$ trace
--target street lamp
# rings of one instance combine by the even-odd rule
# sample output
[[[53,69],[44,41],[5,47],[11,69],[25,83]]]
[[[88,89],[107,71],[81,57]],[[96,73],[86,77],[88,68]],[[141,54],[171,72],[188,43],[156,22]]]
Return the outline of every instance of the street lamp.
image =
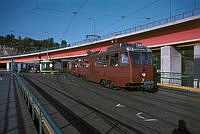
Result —
[[[49,36],[48,38],[49,33],[46,31],[43,32],[47,35],[47,39],[48,37],[47,42],[48,40],[47,44],[47,60],[49,57],[48,53],[49,41]]]
[[[9,31],[11,32],[11,55],[14,55],[13,42],[12,36],[12,34],[13,36],[15,31],[13,30]],[[14,58],[12,56],[11,61],[11,71],[14,71],[14,64],[15,66],[14,62]]]
[[[87,19],[94,21],[93,22],[93,28],[94,36],[96,34],[95,31],[95,26],[96,22],[95,19],[90,17],[90,18]]]

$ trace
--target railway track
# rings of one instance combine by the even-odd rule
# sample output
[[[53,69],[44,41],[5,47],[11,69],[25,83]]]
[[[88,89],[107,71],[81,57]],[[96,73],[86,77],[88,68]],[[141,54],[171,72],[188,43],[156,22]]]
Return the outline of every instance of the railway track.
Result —
[[[154,118],[153,117],[153,116],[146,112],[142,110],[140,110],[136,108],[126,105],[125,104],[126,108],[127,108],[131,111],[128,112],[131,112],[138,113],[142,111],[144,115],[145,114],[149,116],[148,117]],[[112,99],[103,95],[99,94],[96,92],[90,90],[90,92],[92,92],[99,96],[105,100],[105,99],[116,103],[118,103],[120,102],[115,99]],[[145,127],[149,129],[148,131],[155,131],[152,133],[159,133],[159,131],[158,130],[151,128],[153,127],[146,125],[148,124],[143,124],[143,122],[141,123],[140,121],[140,125],[144,127],[145,129]],[[80,88],[87,90],[87,89],[82,86],[84,85],[79,85],[79,87],[77,83],[74,85],[72,86],[76,86],[78,88],[82,87]],[[162,122],[166,122],[165,125],[168,124],[169,126],[169,122],[164,121]],[[47,84],[48,85],[52,83],[45,83],[47,82],[43,83],[43,84]],[[177,125],[175,124],[171,124],[171,126]],[[137,118],[134,120],[139,120]],[[124,115],[119,115],[122,116]],[[161,120],[163,119],[158,119]],[[48,77],[47,79],[49,79]]]
[[[142,132],[140,132],[140,131],[133,128],[125,124],[124,124],[117,120],[105,114],[90,106],[84,103],[83,102],[72,97],[67,95],[64,96],[66,96],[82,105],[90,109],[91,109],[100,117],[108,124],[111,126],[111,127],[112,128],[105,133],[109,133],[112,129],[116,129],[118,132],[119,133],[126,134],[130,133],[135,132],[138,134],[142,134]],[[44,92],[46,95],[47,97],[44,98],[51,102],[52,101],[56,102],[55,103],[55,104],[56,105],[52,104],[54,106],[59,104],[60,105],[58,101],[55,101],[55,98],[50,97],[47,92],[43,91],[42,91],[43,89],[39,87],[39,88],[37,87],[40,91],[39,91],[42,95],[43,96]],[[22,77],[26,80],[33,86],[34,86],[36,89],[36,84],[29,79],[25,77]],[[79,119],[72,117],[72,118],[78,122],[79,122],[80,126],[81,125],[83,124],[80,124],[80,117]],[[58,92],[61,93],[64,93],[57,89],[55,89],[52,87],[50,88],[52,88]],[[63,105],[62,104],[63,109],[65,109],[67,108]],[[90,133],[90,131],[86,130],[85,132],[88,133]],[[65,113],[66,115],[66,112],[63,113],[61,112],[62,116]],[[80,130],[82,131],[78,131],[81,133],[83,133],[84,131]],[[85,127],[86,126],[82,126],[84,130]],[[48,83],[46,86],[50,87],[49,86]],[[95,133],[93,132],[91,130],[91,133]],[[96,133],[99,133],[97,130]],[[130,132],[131,129],[132,132]],[[41,83],[44,84],[46,83]],[[48,97],[49,99],[46,98]],[[69,121],[67,118],[66,119]],[[82,118],[81,120],[83,121]],[[129,128],[130,130],[128,130]],[[68,115],[69,117],[69,114]]]
[[[182,109],[186,111],[190,111],[195,109],[196,110],[191,112],[194,114],[199,115],[200,113],[200,107],[197,106],[199,105],[195,105],[189,104],[186,102],[179,102],[181,101],[177,98],[173,98],[169,96],[165,97],[167,96],[160,96],[152,94],[137,94],[128,92],[129,96],[131,93],[131,95],[144,98],[145,99],[158,102],[163,103],[167,105],[169,105],[177,108]]]
[[[68,76],[67,79],[62,75],[57,76],[53,75],[48,75],[51,77],[47,77],[44,75],[40,75],[36,77],[33,78],[38,80],[36,81],[41,81],[41,79],[45,81],[41,84],[46,84],[46,86],[54,87],[56,90],[58,86],[59,87],[59,91],[64,91],[62,92],[71,96],[76,97],[72,92],[73,91],[69,89],[73,86],[75,90],[76,89],[80,88],[84,91],[92,94],[95,96],[100,97],[104,100],[107,100],[115,102],[115,104],[120,104],[125,106],[124,110],[125,109],[127,109],[133,113],[137,113],[142,112],[142,114],[148,115],[148,117],[157,119],[160,122],[157,124],[156,123],[148,125],[148,123],[141,124],[138,126],[143,126],[144,129],[146,124],[147,129],[153,133],[162,133],[166,130],[162,131],[161,132],[159,127],[157,127],[159,129],[155,129],[157,125],[159,124],[163,127],[163,126],[169,129],[167,133],[175,128],[177,128],[178,124],[177,123],[178,119],[189,119],[189,124],[193,124],[197,126],[198,126],[199,119],[194,117],[194,115],[192,116],[186,116],[185,113],[184,108],[182,109],[182,106],[178,107],[179,103],[177,103],[171,107],[181,109],[184,111],[183,113],[173,111],[174,109],[167,108],[170,104],[170,102],[164,102],[166,101],[168,97],[162,98],[162,96],[158,97],[158,99],[154,99],[154,97],[157,97],[157,94],[153,94],[149,93],[147,94],[151,97],[149,98],[145,96],[137,96],[137,92],[129,92],[121,90],[119,91],[107,90],[97,84],[83,81],[82,82],[80,78],[72,76]],[[156,109],[161,114],[165,115],[166,113],[170,115],[170,116],[158,116],[153,112],[148,112],[148,107],[153,107],[151,108]],[[135,107],[128,103],[132,101],[136,103],[141,103],[142,107],[143,106],[147,108],[141,108],[137,106]],[[152,106],[151,102],[160,103],[160,106]],[[117,93],[114,95],[109,95],[108,92],[112,92]],[[124,99],[123,103],[121,102],[120,98],[124,98],[122,100]],[[86,87],[84,87],[84,83],[88,83]],[[125,98],[130,99],[129,101],[125,101]],[[114,127],[116,123],[112,122],[112,124]],[[196,132],[197,129],[193,130]],[[54,81],[53,85],[52,81]],[[123,116],[125,115],[121,115],[119,116]],[[179,98],[174,98],[177,99]],[[172,118],[175,117],[174,119]]]
[[[30,83],[30,85],[34,87],[48,102],[62,115],[63,115],[64,118],[71,123],[73,127],[74,127],[82,134],[92,133],[95,134],[100,134],[100,132],[86,122],[75,114],[69,109],[61,103],[47,92],[43,90],[44,89],[40,87],[28,78],[27,77],[23,77],[24,79]]]
[[[196,128],[199,126],[197,125],[200,120],[200,119],[197,118],[199,114],[198,109],[195,112],[190,110],[190,108],[188,109],[188,106],[193,108],[194,111],[195,109],[195,105],[194,107],[191,105],[187,105],[185,106],[181,103],[172,104],[167,100],[170,98],[161,98],[163,99],[157,98],[157,96],[156,95],[148,93],[149,96],[153,95],[155,98],[138,95],[140,96],[137,96],[148,101],[145,102],[149,102],[149,100],[156,102],[162,103],[164,106],[165,104],[169,106],[168,108],[164,108],[155,106],[155,110],[156,109],[160,110],[160,113],[162,113],[162,111],[167,111],[167,112],[172,114],[175,115],[181,119],[183,118],[187,120],[188,122],[193,124],[196,125]],[[157,117],[158,120],[162,120],[162,121],[167,123],[171,125],[172,126],[176,127],[177,126],[176,122],[173,121],[175,120],[171,120],[171,121],[166,118],[167,119]],[[102,91],[101,94],[100,94],[95,91],[98,91],[98,86],[97,88],[96,86],[97,90],[93,90],[93,91],[88,88],[87,90],[89,90],[96,93],[97,94],[102,96]],[[125,106],[131,109],[135,109],[139,111],[143,111],[142,110],[138,109],[128,106],[125,103]],[[182,112],[175,112],[179,109],[181,109]],[[75,82],[76,84],[80,84],[75,81],[77,80],[75,80],[71,82]],[[135,92],[133,96],[134,97],[136,97]],[[110,99],[106,95],[105,98]],[[96,84],[90,83],[91,85],[95,85]],[[171,109],[170,106],[171,106],[175,107]],[[156,117],[154,114],[153,116],[156,118]],[[191,122],[196,122],[196,124],[194,123]],[[146,103],[147,105],[150,103]],[[137,102],[140,100],[135,101]],[[142,112],[146,113],[145,112],[145,111]],[[83,87],[82,89],[84,89]],[[185,108],[186,106],[187,108]],[[197,106],[196,108],[198,108]]]
[[[190,111],[191,110],[190,108],[198,110],[200,109],[200,107],[197,106],[199,105],[196,105],[188,104],[186,101],[179,97],[180,98],[176,97],[173,97],[168,95],[167,97],[165,96],[159,96],[156,94],[149,93],[137,94],[136,92],[132,92],[127,90],[121,90],[122,92],[128,94],[126,95],[131,95],[135,97],[136,96],[141,97],[145,99],[149,99],[150,100],[155,101],[169,105],[173,106],[174,107],[179,108],[181,109]],[[195,111],[197,112],[191,112],[194,113],[199,114],[200,112],[200,111]],[[182,103],[178,103],[180,100],[184,102]],[[78,84],[80,84],[76,82],[77,81],[72,81],[75,82]],[[96,93],[98,93],[94,91],[94,90],[92,91]],[[162,92],[165,92],[163,89]],[[90,88],[89,90],[91,91]],[[103,94],[98,94],[101,95]]]
[[[176,124],[172,123],[171,123],[168,121],[166,121],[161,118],[157,117],[151,113],[149,113],[141,109],[136,108],[125,103],[121,103],[121,101],[118,101],[120,100],[113,98],[115,97],[110,97],[104,94],[100,93],[95,90],[94,90],[91,88],[84,88],[83,85],[82,86],[79,82],[73,81],[71,81],[77,85],[80,85],[78,86],[83,88],[81,89],[88,90],[91,92],[93,92],[93,93],[106,99],[109,100],[116,102],[118,104],[124,105],[125,107],[134,112],[136,111],[137,113],[142,112],[144,114],[145,114],[151,118],[155,118],[168,124],[172,126],[177,126]],[[96,87],[96,89],[100,89],[103,87]],[[61,82],[61,86],[62,84],[64,89],[64,86]],[[138,99],[136,102],[140,102]]]
[[[49,88],[51,88],[60,93],[64,93],[64,95],[65,95],[71,99],[88,108],[93,110],[98,116],[104,119],[104,121],[108,123],[111,127],[111,129],[118,129],[116,130],[120,133],[131,133],[126,131],[128,130],[126,129],[129,129],[134,132],[139,133],[143,133],[143,132],[138,130],[133,127],[135,126],[131,126],[122,122],[99,110],[94,107],[91,106],[85,103],[79,99],[77,99],[73,97],[70,95],[66,94],[66,90],[65,92],[61,92],[63,91],[63,89],[61,90],[57,89],[59,88],[53,87],[52,83],[48,83],[47,81],[43,82],[42,82],[39,80],[35,78],[33,78],[35,81],[39,82],[44,85],[48,87]],[[136,126],[146,130],[146,132],[154,134],[154,133],[158,133],[160,132],[154,129],[149,127],[150,126],[145,126],[145,125],[138,122],[135,122],[135,124]],[[23,76],[27,81],[31,81],[27,79],[29,78]],[[109,133],[110,130],[109,129],[107,133]],[[39,90],[44,90],[42,89],[41,89]],[[33,83],[32,81],[31,83]],[[54,84],[55,86],[55,83]]]

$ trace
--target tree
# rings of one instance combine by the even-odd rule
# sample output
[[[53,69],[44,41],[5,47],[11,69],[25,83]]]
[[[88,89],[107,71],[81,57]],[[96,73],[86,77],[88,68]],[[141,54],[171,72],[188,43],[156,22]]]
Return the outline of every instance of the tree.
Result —
[[[15,39],[15,35],[13,34],[11,34],[11,40],[14,40]]]
[[[11,41],[15,39],[15,35],[12,34],[8,34],[6,37],[8,41]]]
[[[56,42],[54,43],[57,48],[58,46],[59,48],[60,44]]]
[[[54,39],[52,38],[50,38],[48,39],[49,47],[54,47],[55,46],[54,43]]]
[[[64,40],[61,41],[61,46],[67,46],[67,42]]]
[[[5,36],[0,36],[0,45],[7,47],[5,48],[10,48],[15,49],[13,50],[17,53],[28,52],[32,51],[45,49],[49,48],[49,49],[53,47],[57,47],[61,45],[60,44],[56,42],[54,42],[54,38],[51,38],[43,40],[35,40],[29,37],[21,38],[21,36],[18,36],[17,40],[13,34],[9,34]],[[69,46],[65,40],[62,41],[62,46],[67,46],[67,47]],[[12,54],[14,53],[10,53],[8,54]]]

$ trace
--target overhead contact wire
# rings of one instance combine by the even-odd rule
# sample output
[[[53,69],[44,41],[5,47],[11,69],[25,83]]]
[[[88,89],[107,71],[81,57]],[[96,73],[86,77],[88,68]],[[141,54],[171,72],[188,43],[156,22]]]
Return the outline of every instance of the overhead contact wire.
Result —
[[[123,20],[133,15],[134,14],[135,14],[146,8],[147,8],[156,3],[160,1],[161,0],[156,0],[138,9],[133,12],[132,12],[125,16],[123,16],[119,19],[110,24],[106,26],[100,30],[99,29],[98,33],[104,31],[104,30],[109,28]]]
[[[38,9],[34,8],[33,9],[25,11],[25,12],[21,14],[14,17],[7,19],[9,20],[5,20],[1,22],[0,23],[0,24],[14,20],[22,17],[29,14],[30,13],[35,10],[36,10]]]
[[[89,1],[87,0],[85,1],[84,2],[81,6],[80,6],[76,12],[73,12],[74,14],[71,19],[66,28],[62,36],[63,39],[64,36],[68,31],[72,24],[72,23],[76,16],[78,14],[82,7],[84,7],[84,5]]]

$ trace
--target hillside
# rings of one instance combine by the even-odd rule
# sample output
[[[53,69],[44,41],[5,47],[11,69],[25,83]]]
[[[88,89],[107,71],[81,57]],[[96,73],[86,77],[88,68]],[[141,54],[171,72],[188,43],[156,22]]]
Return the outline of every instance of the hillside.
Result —
[[[10,34],[6,36],[0,36],[0,56],[5,55],[10,55],[22,53],[34,51],[38,50],[47,49],[45,48],[59,47],[60,45],[60,44],[56,42],[55,43],[53,38],[49,38],[44,40],[35,40],[31,38],[26,37],[22,39],[19,35],[18,39],[17,40],[13,34]],[[61,46],[68,46],[66,42],[66,41],[63,40],[61,44]]]

